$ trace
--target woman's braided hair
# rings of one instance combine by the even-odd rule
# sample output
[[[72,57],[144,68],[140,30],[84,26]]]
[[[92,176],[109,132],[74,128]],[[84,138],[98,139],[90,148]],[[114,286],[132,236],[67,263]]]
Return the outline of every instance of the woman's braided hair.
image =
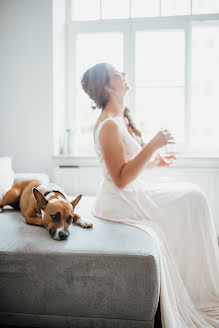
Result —
[[[94,110],[96,107],[100,108],[104,111],[104,108],[107,104],[109,100],[109,96],[104,87],[104,86],[110,82],[109,74],[106,63],[100,63],[95,65],[90,68],[84,73],[82,77],[81,82],[83,89],[94,102],[95,103],[91,105]],[[132,133],[135,135],[136,139],[143,148],[145,144],[142,139],[142,134],[136,127],[134,122],[132,118],[130,109],[126,107],[124,111],[124,116],[128,125],[131,129]]]
[[[127,120],[127,123],[128,125],[131,129],[134,134],[137,138],[136,138],[139,143],[143,149],[143,146],[144,148],[145,143],[142,138],[142,133],[137,129],[135,124],[131,116],[131,112],[129,108],[127,107],[126,106],[124,112],[124,116]]]

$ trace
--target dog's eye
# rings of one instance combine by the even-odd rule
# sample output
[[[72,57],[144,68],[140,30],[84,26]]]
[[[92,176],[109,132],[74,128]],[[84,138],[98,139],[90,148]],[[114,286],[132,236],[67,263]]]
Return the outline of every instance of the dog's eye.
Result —
[[[54,222],[59,222],[60,220],[60,212],[55,213],[57,214],[51,214],[51,216]]]
[[[65,221],[69,224],[70,224],[72,219],[72,216],[71,216]]]

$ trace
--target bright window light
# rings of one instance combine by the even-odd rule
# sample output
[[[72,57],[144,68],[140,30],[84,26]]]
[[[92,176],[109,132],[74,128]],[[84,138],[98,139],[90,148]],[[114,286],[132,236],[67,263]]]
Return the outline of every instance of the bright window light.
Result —
[[[191,117],[191,142],[195,145],[202,146],[215,147],[219,148],[219,130],[218,126],[219,118],[219,45],[219,25],[217,26],[199,26],[193,27],[192,34],[192,81]]]
[[[123,35],[120,33],[97,33],[93,34],[78,34],[76,42],[76,77],[77,85],[80,86],[80,79],[85,70],[97,63],[103,62],[107,62],[113,65],[119,70],[123,70]]]
[[[136,86],[147,86],[145,85],[153,86],[159,85],[166,86],[175,86],[177,85],[182,86],[184,83],[184,31],[178,30],[173,31],[171,30],[166,31],[159,30],[157,31],[149,31],[137,32],[136,39]]]
[[[219,1],[217,0],[192,0],[192,13],[195,14],[202,14],[215,13],[219,13]]]
[[[134,17],[148,17],[159,16],[160,14],[160,1],[158,0],[131,0],[131,16]]]
[[[102,0],[102,18],[105,19],[109,19],[128,18],[129,16],[129,0]]]
[[[183,141],[184,135],[184,71],[185,67],[184,62],[184,31],[180,30],[168,31],[157,31],[137,32],[136,37],[136,107],[136,115],[146,136],[152,134],[161,127],[169,128],[174,134],[178,141]]]
[[[137,88],[136,93],[136,114],[138,122],[146,138],[147,139],[151,137],[161,128],[166,128],[170,130],[174,135],[177,141],[178,142],[182,142],[184,137],[184,88]]]
[[[100,0],[72,0],[71,5],[72,19],[75,20],[83,20],[81,21],[88,20],[95,20],[100,19]]]
[[[95,155],[92,135],[94,126],[100,111],[91,109],[92,100],[85,94],[80,85],[81,76],[89,67],[101,62],[107,62],[115,66],[118,70],[126,72],[131,88],[127,95],[126,102],[130,106],[136,126],[143,132],[146,140],[154,135],[160,128],[166,128],[172,131],[177,140],[177,152],[219,153],[219,96],[219,0],[69,0],[71,7],[71,17],[69,21],[66,53],[67,63],[66,68],[67,76],[66,126],[75,129],[80,129],[80,145],[77,151],[79,155]]]
[[[191,0],[162,0],[161,4],[161,15],[167,16],[182,15],[187,15],[191,14]]]
[[[80,83],[82,74],[90,67],[101,62],[106,62],[111,64],[119,70],[123,70],[123,35],[120,33],[97,33],[93,34],[79,34],[76,43],[76,82],[77,88],[75,93],[76,95],[76,109],[78,113],[80,125],[80,146],[78,149],[78,154],[94,154],[93,143],[93,137],[92,133],[97,117],[100,113],[99,109],[92,110],[91,106],[92,102],[82,89]]]

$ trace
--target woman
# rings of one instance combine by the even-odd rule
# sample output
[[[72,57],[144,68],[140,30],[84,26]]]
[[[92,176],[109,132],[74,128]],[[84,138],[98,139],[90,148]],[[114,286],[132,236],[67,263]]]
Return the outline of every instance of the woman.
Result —
[[[162,324],[166,328],[219,327],[219,268],[218,247],[216,233],[212,219],[205,196],[197,186],[189,183],[174,183],[161,178],[153,177],[151,167],[169,165],[162,156],[157,155],[154,161],[151,156],[160,148],[175,141],[168,130],[159,131],[151,141],[144,145],[141,139],[141,134],[136,128],[130,116],[130,112],[124,107],[124,98],[128,88],[125,78],[125,74],[117,71],[110,64],[102,63],[92,67],[84,73],[81,81],[84,90],[102,111],[96,123],[94,134],[95,149],[102,165],[104,173],[104,178],[97,193],[95,205],[93,211],[95,216],[104,219],[132,225],[150,233],[156,240],[159,253],[161,277],[160,301]],[[175,156],[170,156],[168,160],[173,160]]]

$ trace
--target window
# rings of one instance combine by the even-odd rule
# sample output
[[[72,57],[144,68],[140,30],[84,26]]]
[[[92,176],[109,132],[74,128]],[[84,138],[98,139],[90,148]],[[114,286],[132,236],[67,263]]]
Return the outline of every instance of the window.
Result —
[[[136,100],[135,105],[137,118],[140,128],[144,131],[146,135],[150,135],[156,132],[159,127],[165,127],[171,130],[179,141],[184,141],[184,65],[185,58],[184,39],[184,31],[180,29],[163,30],[136,32],[136,54],[135,67],[136,75],[135,79],[136,83]]]
[[[89,34],[78,34],[76,41],[76,96],[76,108],[78,111],[78,120],[80,127],[80,145],[81,153],[86,152],[88,153],[93,151],[93,144],[92,131],[99,112],[91,110],[91,102],[88,98],[83,90],[82,90],[80,82],[82,74],[84,73],[86,69],[99,62],[109,62],[120,70],[123,70],[123,35],[120,33],[91,33]]]
[[[219,25],[211,24],[198,24],[197,26],[193,26],[192,31],[192,42],[193,46],[192,57],[192,69],[191,74],[192,76],[191,81],[192,85],[191,100],[191,143],[197,147],[203,146],[210,147],[212,150],[218,146],[219,142],[219,130],[218,126],[219,120]]]
[[[126,71],[131,87],[127,95],[127,104],[131,109],[136,124],[141,130],[146,141],[152,137],[160,127],[166,127],[172,131],[177,139],[177,152],[196,152],[200,153],[219,152],[219,130],[217,126],[219,118],[219,0],[213,0],[109,0],[69,0],[69,10],[67,48],[67,95],[66,128],[74,128],[77,148],[75,154],[94,156],[94,151],[92,131],[100,111],[91,109],[92,102],[81,88],[80,81],[83,72],[91,66],[99,62],[108,62],[113,64],[118,70]]]

